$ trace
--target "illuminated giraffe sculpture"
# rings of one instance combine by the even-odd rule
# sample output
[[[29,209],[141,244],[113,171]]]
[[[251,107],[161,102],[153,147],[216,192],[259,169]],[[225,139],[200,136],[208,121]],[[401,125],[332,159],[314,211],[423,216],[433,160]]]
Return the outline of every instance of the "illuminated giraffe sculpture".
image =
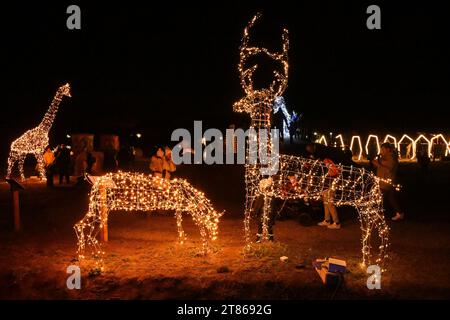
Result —
[[[11,176],[12,169],[16,161],[18,161],[19,172],[22,180],[25,178],[23,170],[23,167],[25,159],[28,154],[34,155],[37,160],[39,173],[41,177],[45,177],[45,173],[43,159],[43,154],[46,147],[49,143],[48,133],[51,128],[60,104],[64,96],[71,97],[70,90],[70,86],[68,83],[60,87],[59,87],[51,103],[49,108],[41,122],[38,126],[25,132],[21,137],[12,142],[8,159],[7,178]]]
[[[167,180],[156,176],[126,172],[117,173],[109,173],[94,180],[91,192],[88,212],[84,218],[74,226],[75,231],[78,238],[78,255],[80,259],[84,258],[85,249],[88,245],[92,250],[92,255],[98,262],[102,261],[101,243],[97,239],[99,232],[107,225],[108,215],[111,210],[140,211],[167,210],[174,210],[178,229],[178,236],[181,243],[185,240],[185,234],[182,228],[182,212],[189,212],[199,228],[203,246],[203,251],[207,252],[208,240],[216,240],[218,233],[218,227],[219,219],[222,214],[214,210],[210,202],[203,193],[196,189],[186,181],[182,179]]]
[[[371,263],[371,232],[375,228],[380,239],[378,257],[375,262],[382,266],[387,255],[389,230],[384,218],[382,207],[382,198],[379,186],[380,179],[363,169],[338,165],[334,169],[339,173],[331,178],[328,174],[329,168],[324,162],[296,156],[275,154],[269,144],[268,151],[273,153],[268,158],[271,162],[264,164],[260,161],[256,163],[246,162],[245,167],[246,198],[244,223],[247,248],[251,245],[251,234],[250,227],[252,207],[255,199],[260,196],[264,196],[264,203],[262,220],[263,226],[262,238],[266,241],[269,237],[268,230],[268,223],[271,198],[288,199],[300,199],[305,198],[320,199],[325,191],[330,189],[334,190],[334,195],[331,200],[336,205],[351,205],[357,209],[362,231],[362,255],[364,264]],[[270,140],[271,115],[275,99],[283,94],[287,86],[288,76],[288,32],[285,28],[282,38],[284,47],[280,53],[272,53],[267,48],[249,47],[249,32],[261,14],[256,14],[245,29],[240,49],[240,61],[238,67],[242,86],[246,96],[234,104],[234,111],[248,113],[251,118],[250,129],[267,135]],[[264,54],[281,64],[283,72],[274,71],[275,78],[269,88],[254,89],[252,77],[258,65],[246,68],[246,60],[250,57],[258,54]],[[272,168],[278,166],[277,173],[268,178],[263,176],[261,169],[266,168]],[[247,159],[255,156],[251,148],[247,147]]]

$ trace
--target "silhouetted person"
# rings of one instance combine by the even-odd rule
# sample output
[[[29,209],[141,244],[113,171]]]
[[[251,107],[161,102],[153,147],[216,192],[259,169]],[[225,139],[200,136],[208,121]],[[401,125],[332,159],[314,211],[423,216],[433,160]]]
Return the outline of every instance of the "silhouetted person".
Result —
[[[420,150],[418,150],[416,157],[421,173],[426,174],[428,171],[429,164],[430,162],[430,158],[426,151]]]
[[[296,135],[297,125],[296,127],[296,122],[292,121],[289,127],[290,144],[293,144],[294,142],[294,138]]]
[[[125,146],[121,147],[117,155],[117,160],[119,168],[125,171],[129,171],[131,169],[133,160],[134,160],[134,156],[132,150],[133,149],[128,146]]]
[[[93,155],[92,152],[88,151],[87,154],[87,166],[86,171],[88,174],[92,174],[92,170],[93,166],[96,161],[96,159]]]
[[[354,165],[353,158],[353,154],[349,146],[345,146],[344,149],[343,154],[344,152],[344,165]]]
[[[396,181],[396,176],[398,165],[398,158],[396,152],[389,143],[383,143],[381,146],[381,152],[377,159],[370,161],[377,170],[377,176],[382,179],[390,181],[390,183],[382,181],[380,181],[380,188],[384,198],[388,201],[395,211],[395,215],[391,220],[396,221],[404,219],[404,214],[401,209],[399,203],[397,199],[397,194],[394,185]]]
[[[112,145],[109,144],[106,148],[104,152],[104,160],[103,167],[104,171],[109,172],[115,172],[117,169],[117,159],[116,161],[117,152]]]
[[[278,129],[279,133],[280,141],[281,143],[284,139],[283,124],[283,122],[285,118],[283,113],[281,109],[279,109],[278,112],[274,113],[273,116],[273,127],[277,129]]]
[[[61,144],[58,149],[56,157],[56,164],[58,169],[59,177],[59,184],[63,184],[63,178],[67,179],[65,180],[68,185],[70,182],[70,171],[71,157],[69,149],[63,144]]]

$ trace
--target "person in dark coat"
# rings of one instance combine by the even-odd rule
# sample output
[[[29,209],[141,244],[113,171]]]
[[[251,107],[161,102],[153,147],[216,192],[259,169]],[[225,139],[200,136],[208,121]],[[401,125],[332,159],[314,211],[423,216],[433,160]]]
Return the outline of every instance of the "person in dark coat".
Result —
[[[70,182],[70,171],[71,159],[70,150],[63,144],[61,144],[58,149],[56,156],[56,165],[58,169],[59,177],[59,184],[63,184],[63,178],[67,179],[65,180],[68,185]]]

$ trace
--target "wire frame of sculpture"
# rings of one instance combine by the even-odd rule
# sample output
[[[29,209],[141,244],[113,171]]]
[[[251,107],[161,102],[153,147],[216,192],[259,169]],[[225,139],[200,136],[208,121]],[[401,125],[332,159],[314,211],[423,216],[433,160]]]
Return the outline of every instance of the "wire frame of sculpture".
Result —
[[[323,198],[337,206],[352,206],[357,210],[362,232],[362,261],[365,265],[375,263],[381,267],[385,266],[385,260],[388,256],[389,238],[389,229],[384,218],[382,196],[380,189],[380,183],[391,183],[388,181],[379,179],[373,173],[360,168],[338,165],[331,167],[322,161],[287,155],[280,155],[280,168],[278,174],[264,180],[260,180],[259,173],[252,170],[247,170],[246,180],[248,188],[255,190],[255,196],[262,195],[265,199],[265,205],[263,213],[263,237],[267,237],[268,214],[272,197],[284,200],[297,199],[308,199],[319,200]],[[375,260],[371,257],[372,241],[371,236],[374,231],[378,236],[378,254]],[[330,171],[334,173],[330,177]]]
[[[336,206],[349,205],[355,207],[359,214],[362,232],[362,248],[363,264],[371,264],[371,233],[375,229],[380,239],[378,258],[374,261],[382,267],[387,256],[389,229],[383,216],[380,180],[371,173],[358,168],[337,166],[337,176],[330,177],[328,166],[323,162],[295,156],[272,154],[269,158],[273,162],[268,164],[246,162],[245,169],[246,196],[244,224],[247,249],[251,246],[251,232],[250,227],[252,210],[255,199],[260,196],[264,197],[262,221],[263,230],[262,239],[269,239],[268,228],[269,213],[272,198],[291,199],[313,198],[318,199],[324,196],[324,192],[332,191],[331,195],[327,201],[332,201]],[[270,133],[271,123],[271,116],[275,99],[283,94],[287,87],[288,75],[288,50],[289,46],[288,31],[284,29],[282,40],[282,53],[273,53],[265,48],[249,46],[249,38],[250,30],[261,15],[256,14],[245,29],[240,48],[240,59],[238,67],[242,87],[246,95],[234,104],[234,111],[248,113],[251,119],[250,128],[258,132],[264,131]],[[252,77],[258,65],[246,68],[246,62],[248,58],[258,54],[265,54],[282,65],[281,72],[275,71],[273,81],[269,88],[254,89]],[[262,175],[262,168],[278,166],[279,170],[277,174],[268,178]],[[247,147],[247,159],[255,159],[256,155],[249,152],[258,152]],[[267,148],[269,153],[273,150],[273,146],[270,142]],[[268,134],[269,141],[272,135]]]
[[[53,123],[60,104],[64,96],[71,97],[70,86],[68,83],[60,87],[59,87],[48,109],[41,122],[38,126],[27,131],[21,136],[12,142],[8,159],[8,164],[6,177],[10,178],[14,164],[18,161],[18,167],[21,179],[25,179],[23,167],[27,155],[31,154],[36,157],[38,170],[41,178],[45,177],[44,161],[43,154],[45,149],[49,143],[49,137],[48,135]]]
[[[181,179],[166,180],[159,177],[137,173],[117,172],[119,173],[109,173],[95,180],[90,195],[89,210],[85,217],[79,222],[74,227],[78,240],[78,256],[80,260],[85,258],[86,247],[92,248],[92,257],[101,265],[104,253],[100,242],[97,238],[101,229],[107,225],[109,212],[113,210],[137,211],[174,210],[176,218],[179,242],[183,243],[186,237],[182,227],[182,214],[186,212],[190,213],[193,220],[199,228],[203,246],[203,252],[206,253],[208,248],[208,240],[216,240],[218,233],[218,227],[219,219],[222,214],[214,210],[209,200],[205,197],[204,193],[197,190],[185,180]]]

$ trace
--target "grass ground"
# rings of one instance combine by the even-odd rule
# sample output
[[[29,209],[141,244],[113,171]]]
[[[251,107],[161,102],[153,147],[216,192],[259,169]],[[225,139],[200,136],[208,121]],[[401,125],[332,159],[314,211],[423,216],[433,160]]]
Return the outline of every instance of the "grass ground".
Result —
[[[403,195],[407,220],[399,223],[391,223],[391,256],[388,272],[382,276],[382,290],[367,290],[366,285],[367,274],[359,265],[361,257],[360,232],[356,217],[344,215],[342,230],[330,230],[314,226],[306,227],[293,220],[277,221],[275,228],[276,242],[256,245],[249,254],[244,254],[242,211],[243,196],[242,171],[239,167],[222,168],[212,167],[180,168],[179,174],[187,177],[210,197],[218,210],[227,210],[221,221],[219,239],[213,243],[211,253],[206,256],[199,255],[200,239],[197,228],[187,214],[184,218],[184,225],[189,239],[183,246],[176,242],[176,224],[172,213],[148,214],[133,212],[111,212],[109,226],[110,240],[105,246],[105,270],[99,275],[91,274],[89,263],[81,264],[82,276],[82,290],[67,290],[66,285],[66,267],[74,263],[76,248],[76,238],[72,226],[85,214],[88,202],[89,186],[56,187],[50,190],[41,183],[25,182],[26,190],[21,193],[22,233],[11,232],[10,194],[6,183],[0,183],[0,299],[254,299],[450,299],[450,235],[448,189],[450,178],[450,165],[432,164],[429,174],[419,174],[414,164],[403,165],[400,174],[404,186]],[[339,257],[347,261],[349,272],[345,275],[343,284],[336,289],[324,287],[312,264],[313,259],[327,256]],[[280,262],[280,256],[288,256],[288,262]]]

